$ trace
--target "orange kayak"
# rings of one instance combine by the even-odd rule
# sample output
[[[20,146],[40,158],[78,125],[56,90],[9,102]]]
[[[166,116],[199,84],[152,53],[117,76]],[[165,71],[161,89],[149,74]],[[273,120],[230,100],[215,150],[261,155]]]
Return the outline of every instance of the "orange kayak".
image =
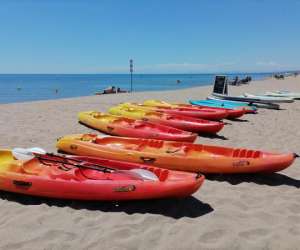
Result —
[[[243,173],[266,172],[275,172],[283,170],[292,164],[296,156],[294,153],[272,153],[254,150],[239,148],[233,148],[188,143],[157,140],[109,137],[101,137],[91,134],[81,134],[77,135],[70,135],[60,138],[57,143],[57,148],[62,151],[78,155],[84,155],[97,156],[105,158],[140,163],[146,163],[167,169],[207,173]]]
[[[86,112],[80,112],[78,115],[79,121],[84,124],[105,133],[118,136],[141,138],[155,139],[177,141],[182,141],[193,142],[197,138],[197,134],[190,132],[159,124],[160,123],[152,123],[145,121],[127,118],[120,116],[113,115],[94,111],[88,111]]]
[[[37,196],[65,199],[90,200],[130,200],[188,196],[197,191],[205,179],[203,175],[168,170],[140,164],[111,160],[104,159],[96,157],[76,156],[61,156],[50,154],[37,156],[30,160],[16,160],[11,150],[0,150],[0,190]]]

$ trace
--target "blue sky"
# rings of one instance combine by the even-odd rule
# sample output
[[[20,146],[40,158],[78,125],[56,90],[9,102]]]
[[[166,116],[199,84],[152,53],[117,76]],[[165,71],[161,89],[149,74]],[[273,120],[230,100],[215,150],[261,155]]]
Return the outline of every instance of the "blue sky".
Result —
[[[0,11],[0,73],[128,73],[128,60],[133,57],[136,73],[195,73],[252,71],[259,72],[292,69],[300,69],[300,34],[299,30],[300,18],[300,0],[200,0],[151,0],[100,0],[96,1],[62,0],[2,0]]]

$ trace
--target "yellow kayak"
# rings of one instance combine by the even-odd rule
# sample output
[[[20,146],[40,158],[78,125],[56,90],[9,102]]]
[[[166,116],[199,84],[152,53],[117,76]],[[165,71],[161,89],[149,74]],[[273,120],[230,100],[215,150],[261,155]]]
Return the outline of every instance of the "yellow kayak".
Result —
[[[144,101],[143,105],[144,104],[146,106],[154,107],[158,107],[175,108],[180,107],[180,105],[178,104],[174,104],[159,100],[151,99]],[[182,103],[182,107],[184,107],[183,105]],[[189,106],[191,105],[187,105],[187,107]]]
[[[167,126],[162,125],[145,121],[127,118],[110,114],[93,111],[88,111],[84,112],[80,112],[78,115],[78,118],[81,123],[105,133],[113,135],[128,137],[155,139],[175,141],[179,141],[192,142],[197,138],[197,134]]]
[[[226,110],[218,110],[209,108],[193,109],[186,107],[175,107],[171,106],[167,107],[165,102],[165,106],[145,105],[144,104],[130,103],[126,103],[119,104],[119,106],[129,107],[146,110],[151,111],[161,112],[173,115],[185,116],[208,120],[214,120],[216,121],[221,120],[227,117],[228,115],[228,111]]]

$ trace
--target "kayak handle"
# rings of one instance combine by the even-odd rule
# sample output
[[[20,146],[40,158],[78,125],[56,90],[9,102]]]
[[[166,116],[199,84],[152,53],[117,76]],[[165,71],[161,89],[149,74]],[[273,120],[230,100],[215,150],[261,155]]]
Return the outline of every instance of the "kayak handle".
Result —
[[[114,129],[114,127],[108,126],[107,127],[108,132],[112,132]]]
[[[200,172],[197,172],[195,179],[199,179],[202,175]]]
[[[157,160],[155,158],[147,157],[143,157],[143,156],[139,158],[145,163],[153,163]]]
[[[13,180],[13,184],[18,187],[25,188],[29,188],[33,185],[31,184],[33,183],[19,180]]]

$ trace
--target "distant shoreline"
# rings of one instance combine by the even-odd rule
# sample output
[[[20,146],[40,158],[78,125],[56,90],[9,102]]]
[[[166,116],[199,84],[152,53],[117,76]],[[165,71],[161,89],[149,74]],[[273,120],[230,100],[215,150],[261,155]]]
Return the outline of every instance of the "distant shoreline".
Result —
[[[135,95],[142,95],[146,96],[159,93],[163,93],[162,92],[167,94],[172,93],[176,94],[182,92],[190,92],[202,90],[209,93],[212,91],[212,87],[209,87],[213,84],[211,83],[208,84],[183,88],[179,89],[165,90],[151,90],[139,91],[135,91],[132,93],[105,94],[103,95],[86,95],[69,97],[55,98],[39,100],[26,101],[12,102],[4,103],[0,103],[0,106],[7,105],[11,105],[15,104],[17,105],[24,104],[45,103],[50,102],[65,101],[69,101],[83,99],[87,99],[96,98],[100,100],[108,98],[112,98],[115,99],[118,97],[128,96]],[[255,85],[259,85],[263,84],[267,81],[273,80],[272,79],[272,77],[265,77],[265,78],[257,80],[253,80],[248,84],[243,84],[239,86],[229,86],[229,90],[230,94],[233,91],[243,89],[243,86],[247,86],[255,84]],[[274,79],[274,82],[281,82],[283,81],[279,80]],[[287,79],[290,78],[295,78],[293,77],[286,77]]]
[[[28,75],[18,74],[19,75],[0,74],[0,104],[11,103],[19,103],[46,100],[52,100],[94,95],[94,93],[101,91],[109,86],[114,86],[123,90],[128,90],[130,87],[130,79],[128,74],[114,74],[108,75],[104,74],[92,75],[81,75],[83,74],[71,75],[66,74],[62,75],[53,74],[49,75],[26,74]],[[208,86],[212,84],[215,74],[135,74],[133,78],[133,84],[134,92],[155,91],[161,91],[180,90],[203,86]],[[238,75],[240,79],[248,75],[254,80],[261,80],[271,76],[271,73],[253,73],[252,75],[247,73],[242,73]],[[228,74],[228,78],[232,79],[237,75],[235,74]]]

